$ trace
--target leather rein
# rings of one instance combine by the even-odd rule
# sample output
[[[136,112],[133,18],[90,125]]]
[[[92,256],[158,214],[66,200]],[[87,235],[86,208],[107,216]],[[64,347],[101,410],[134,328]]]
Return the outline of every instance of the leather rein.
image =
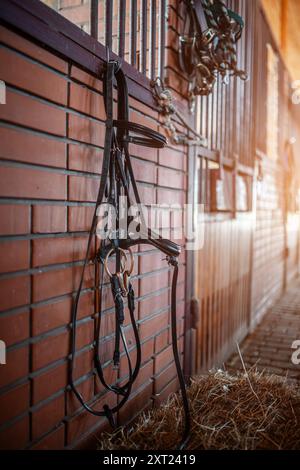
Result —
[[[129,113],[128,92],[126,78],[119,63],[115,61],[107,61],[103,80],[105,109],[107,115],[102,169],[97,197],[78,289],[74,300],[72,312],[71,353],[69,373],[70,386],[81,404],[89,413],[98,416],[106,416],[112,427],[116,427],[114,416],[128,400],[141,365],[141,347],[138,328],[135,318],[135,296],[130,277],[135,262],[130,248],[137,244],[150,244],[165,254],[168,264],[173,267],[173,273],[171,289],[171,326],[173,354],[180,386],[185,418],[183,434],[179,447],[184,448],[188,441],[190,429],[190,414],[185,382],[181,366],[177,342],[176,307],[176,291],[178,272],[178,257],[182,248],[172,241],[163,238],[149,228],[143,229],[138,239],[120,237],[118,217],[114,238],[102,239],[95,256],[91,257],[92,249],[97,231],[98,208],[106,201],[115,206],[117,215],[119,210],[118,201],[120,195],[125,195],[129,208],[131,204],[132,191],[137,205],[142,204],[135,179],[128,147],[130,143],[155,148],[163,148],[168,142],[163,135],[149,128],[129,121]],[[94,409],[90,403],[85,402],[75,383],[75,367],[78,306],[83,287],[86,268],[91,263],[95,264],[96,279],[95,302],[96,330],[94,348],[94,365],[96,374],[103,386],[117,396],[117,404],[111,407],[106,403],[101,410]],[[109,278],[115,309],[115,328],[113,362],[114,368],[118,368],[120,363],[120,343],[122,342],[128,365],[128,378],[125,384],[119,385],[107,383],[101,362],[99,352],[101,339],[102,293],[105,270]],[[124,303],[126,299],[136,347],[136,358],[133,366],[126,340],[124,329],[125,309]],[[113,119],[113,98],[114,82],[116,82],[117,94],[117,119]],[[109,267],[112,255],[115,255],[115,271],[113,274]],[[144,228],[145,223],[141,214]]]

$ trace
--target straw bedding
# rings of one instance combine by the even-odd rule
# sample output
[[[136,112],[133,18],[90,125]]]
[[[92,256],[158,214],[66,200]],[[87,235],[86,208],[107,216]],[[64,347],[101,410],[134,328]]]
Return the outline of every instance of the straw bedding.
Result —
[[[231,375],[226,371],[211,371],[209,375],[194,377],[188,390],[191,410],[192,424],[191,438],[186,449],[192,450],[203,449],[300,449],[300,391],[298,386],[290,384],[285,380],[276,376],[260,372],[253,371]],[[99,445],[101,449],[113,450],[122,449],[141,449],[148,450],[173,449],[179,441],[182,428],[182,410],[180,397],[176,394],[171,396],[165,404],[142,414],[132,425],[125,428],[120,428],[112,434],[105,433],[101,436]]]

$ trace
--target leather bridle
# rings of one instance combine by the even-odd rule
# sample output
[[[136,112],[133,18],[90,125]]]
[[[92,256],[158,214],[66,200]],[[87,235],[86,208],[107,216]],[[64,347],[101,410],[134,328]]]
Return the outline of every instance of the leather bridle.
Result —
[[[182,70],[188,77],[189,81],[189,99],[192,104],[196,95],[205,96],[211,93],[218,74],[220,74],[224,82],[227,83],[229,76],[236,76],[244,80],[248,79],[245,71],[238,69],[237,65],[236,44],[240,38],[244,27],[244,22],[240,15],[230,9],[220,0],[183,0],[186,8],[184,28],[179,38],[179,63]]]
[[[96,232],[97,218],[97,210],[105,200],[116,207],[118,214],[118,198],[121,193],[125,194],[129,207],[131,203],[130,186],[137,204],[141,204],[140,198],[132,167],[128,145],[132,143],[154,148],[163,148],[167,142],[165,137],[159,133],[147,127],[129,121],[129,113],[128,92],[126,78],[119,63],[115,61],[108,61],[104,75],[104,98],[106,114],[106,126],[103,161],[98,194],[96,202],[78,289],[74,301],[72,312],[72,323],[70,373],[70,386],[81,404],[86,410],[94,415],[107,417],[111,425],[115,427],[114,414],[125,404],[129,397],[134,383],[138,375],[141,363],[141,347],[138,329],[134,315],[135,307],[134,291],[130,278],[130,272],[126,269],[128,255],[132,256],[130,249],[133,245],[145,243],[150,244],[165,254],[168,264],[173,267],[173,276],[171,290],[171,323],[173,354],[180,386],[185,416],[185,422],[183,435],[179,448],[184,448],[189,438],[190,426],[189,407],[184,378],[180,362],[177,341],[176,312],[176,289],[178,273],[178,257],[181,250],[180,246],[170,240],[164,239],[149,228],[142,230],[139,239],[121,238],[117,228],[117,236],[112,239],[102,240],[99,248],[94,259],[91,259],[91,250]],[[92,262],[96,264],[95,314],[98,314],[94,352],[94,364],[97,375],[103,386],[108,390],[116,394],[120,399],[115,406],[111,408],[106,403],[101,410],[95,409],[84,401],[74,382],[76,347],[76,328],[79,300],[83,286],[86,267]],[[120,360],[120,342],[122,341],[128,364],[129,373],[127,382],[121,386],[108,384],[105,379],[99,355],[102,300],[103,277],[105,268],[110,277],[111,290],[115,305],[115,346],[113,358],[114,367],[118,368]],[[124,317],[124,302],[126,298],[136,345],[136,356],[135,365],[132,364],[123,329]],[[113,117],[113,99],[114,81],[116,80],[118,113],[116,121]],[[107,266],[111,254],[115,254],[115,273],[111,273]],[[146,226],[144,219],[142,226]]]

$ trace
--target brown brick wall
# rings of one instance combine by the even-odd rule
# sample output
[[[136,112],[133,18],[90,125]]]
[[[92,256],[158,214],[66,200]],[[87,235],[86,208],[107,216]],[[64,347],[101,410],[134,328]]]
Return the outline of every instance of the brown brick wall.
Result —
[[[1,338],[7,343],[7,365],[0,365],[0,448],[56,449],[81,445],[87,436],[104,428],[107,422],[84,412],[68,387],[67,360],[70,349],[70,325],[72,298],[77,289],[92,211],[98,188],[102,160],[105,116],[103,106],[102,83],[73,65],[1,26],[0,31],[0,75],[7,85],[7,104],[0,106],[0,140],[1,174],[0,195],[1,232],[0,317]],[[156,249],[141,247],[135,254],[136,266],[133,279],[135,292],[138,299],[136,312],[141,336],[143,365],[131,399],[118,416],[119,423],[127,422],[139,411],[160,402],[178,386],[171,348],[170,321],[170,287],[171,272]],[[170,147],[160,151],[132,146],[132,159],[142,199],[147,202],[184,202],[186,183],[186,158],[182,148]],[[77,385],[84,397],[100,409],[104,403],[115,404],[115,398],[106,393],[96,380],[92,364],[92,346],[95,324],[93,303],[94,289],[94,271],[89,267],[86,274],[79,312],[76,371]],[[108,362],[112,356],[113,308],[108,289],[104,289],[103,338],[101,352],[106,377],[113,382],[118,378]],[[160,131],[158,113],[131,98],[131,119]],[[185,260],[183,255],[180,260],[178,307],[179,335],[183,336]],[[127,365],[122,358],[119,378],[127,376]],[[132,339],[132,330],[128,324],[126,333],[129,343]],[[183,339],[179,349],[183,351]]]

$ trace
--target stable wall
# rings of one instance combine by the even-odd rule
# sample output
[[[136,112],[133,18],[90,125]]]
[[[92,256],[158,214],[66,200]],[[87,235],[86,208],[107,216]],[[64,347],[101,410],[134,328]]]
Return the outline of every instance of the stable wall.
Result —
[[[0,318],[1,338],[7,344],[7,364],[0,366],[0,448],[58,449],[90,445],[86,439],[107,428],[107,421],[84,412],[68,385],[67,369],[70,350],[70,326],[72,298],[77,289],[94,204],[97,194],[102,161],[105,117],[101,82],[72,63],[59,57],[9,29],[0,27],[0,77],[7,84],[7,103],[0,106],[0,189],[1,239]],[[125,423],[140,411],[159,404],[178,386],[172,352],[170,326],[170,269],[160,252],[147,246],[135,249],[135,266],[133,282],[137,303],[136,312],[142,344],[142,367],[128,404],[119,412],[118,423]],[[133,165],[142,200],[146,203],[183,203],[185,199],[186,158],[182,148],[150,149],[131,145]],[[92,354],[96,317],[94,313],[94,265],[87,268],[79,310],[76,366],[75,373],[78,387],[84,398],[99,409],[107,402],[111,407],[116,400],[100,386],[94,375]],[[108,361],[112,358],[114,313],[112,298],[105,288],[102,301],[103,305],[101,356],[106,378],[113,382],[128,375],[123,356],[119,373],[113,370]],[[131,97],[131,120],[163,132],[156,111]],[[183,351],[183,327],[185,284],[184,254],[180,259],[178,287],[178,329],[180,351]],[[126,318],[126,334],[128,343],[132,349],[133,333]]]

